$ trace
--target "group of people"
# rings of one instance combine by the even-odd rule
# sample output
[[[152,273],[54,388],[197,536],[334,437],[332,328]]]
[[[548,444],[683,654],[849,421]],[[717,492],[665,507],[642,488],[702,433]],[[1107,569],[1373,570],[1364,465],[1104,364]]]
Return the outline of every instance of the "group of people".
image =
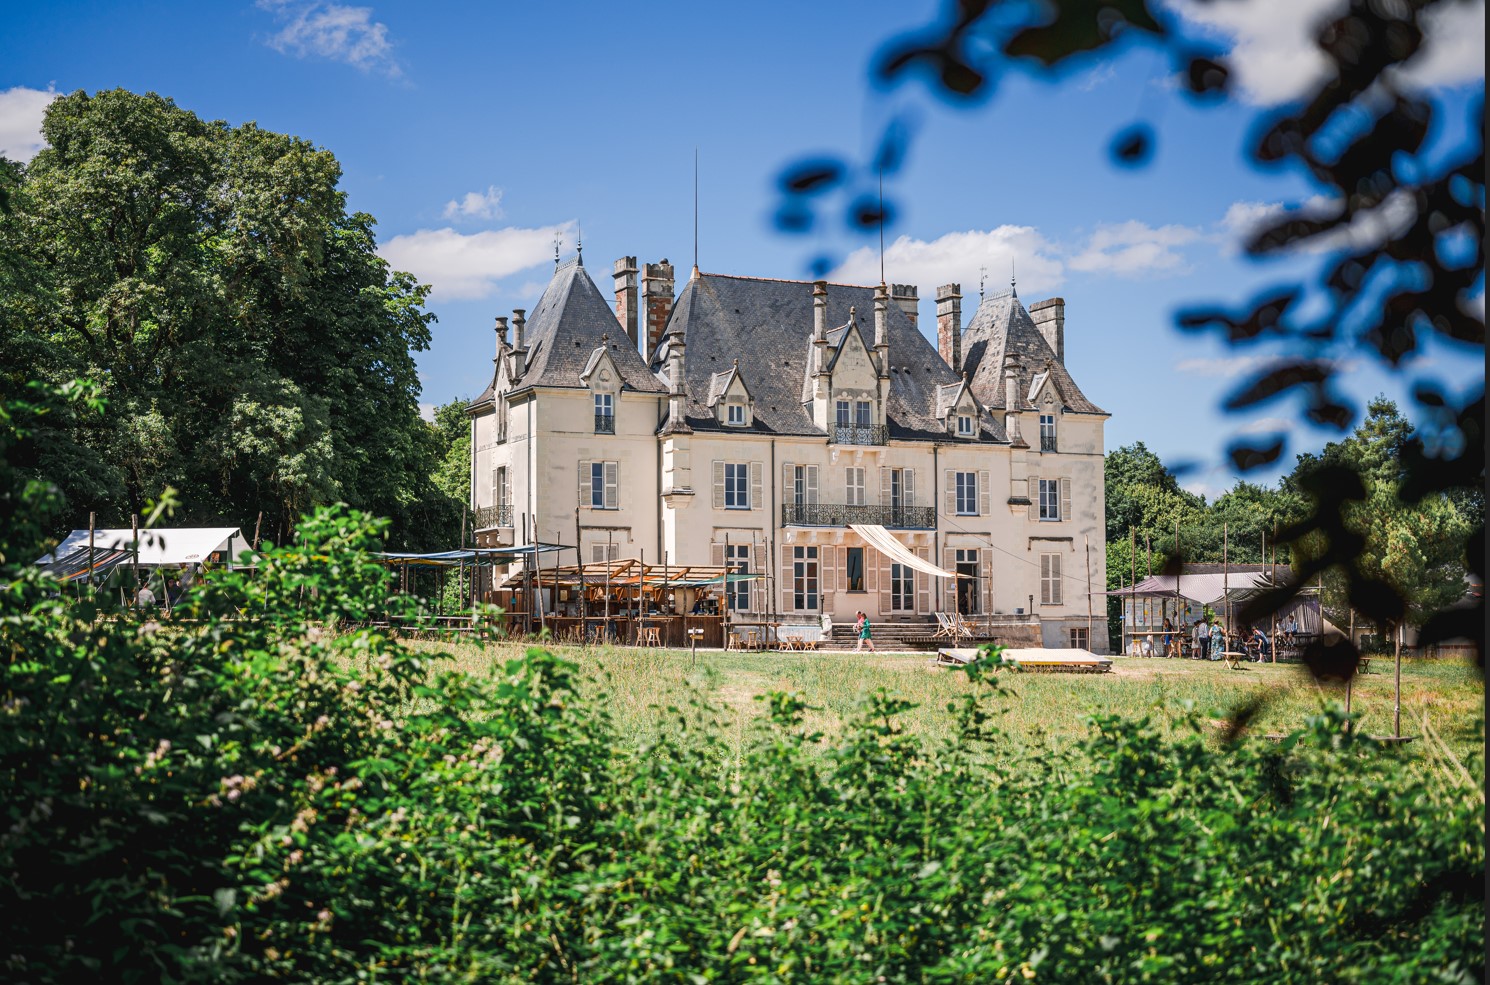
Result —
[[[1191,655],[1196,659],[1219,661],[1227,650],[1227,634],[1220,618],[1214,617],[1210,620],[1196,619],[1190,629],[1192,644]],[[1262,660],[1272,655],[1272,642],[1265,631],[1259,626],[1255,626],[1239,640],[1252,660]],[[1178,656],[1180,652],[1180,636],[1171,619],[1165,618],[1163,622],[1163,656]],[[1290,614],[1280,635],[1286,643],[1291,643],[1299,632],[1296,618]],[[1150,652],[1144,655],[1152,655],[1152,647],[1148,644]]]
[[[175,606],[196,580],[196,570],[191,566],[183,566],[174,576],[162,568],[157,579],[163,597],[158,598],[152,587],[152,579],[149,575],[140,579],[133,603],[137,609],[143,611],[153,610],[158,606],[163,606],[168,610]]]

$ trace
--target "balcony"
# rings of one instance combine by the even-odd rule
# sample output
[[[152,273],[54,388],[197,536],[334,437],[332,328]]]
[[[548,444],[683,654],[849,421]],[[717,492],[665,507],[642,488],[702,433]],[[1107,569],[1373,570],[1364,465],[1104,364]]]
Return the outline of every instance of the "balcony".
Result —
[[[1040,440],[1040,452],[1058,452],[1056,437],[1054,435],[1041,435]]]
[[[615,421],[614,414],[610,414],[596,413],[594,417],[594,432],[598,434],[615,434]]]
[[[840,425],[831,426],[829,438],[831,443],[853,445],[886,445],[888,437],[888,430],[887,426],[865,425]]]
[[[475,527],[477,530],[503,527],[512,528],[512,508],[510,504],[477,508],[475,515]]]
[[[871,524],[896,529],[936,529],[936,511],[934,507],[902,507],[838,504],[806,504],[784,503],[782,507],[782,522],[784,526],[807,526],[840,527],[852,524]]]

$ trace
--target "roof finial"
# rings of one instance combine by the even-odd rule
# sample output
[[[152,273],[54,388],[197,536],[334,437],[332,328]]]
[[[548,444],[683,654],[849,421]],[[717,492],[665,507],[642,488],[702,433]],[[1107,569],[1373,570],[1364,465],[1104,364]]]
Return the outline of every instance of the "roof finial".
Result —
[[[980,281],[979,283],[980,305],[984,299],[987,269],[986,264],[980,267]]]
[[[699,152],[697,145],[695,149],[694,172],[694,228],[693,271],[696,276],[699,269]]]
[[[1011,256],[1011,295],[1015,298],[1017,298],[1017,291],[1015,273],[1015,260]]]
[[[582,223],[577,219],[577,242],[576,246],[577,252],[577,266],[583,267],[582,256]]]
[[[560,247],[562,240],[561,234],[556,233],[554,237],[554,261],[556,269],[560,263]]]

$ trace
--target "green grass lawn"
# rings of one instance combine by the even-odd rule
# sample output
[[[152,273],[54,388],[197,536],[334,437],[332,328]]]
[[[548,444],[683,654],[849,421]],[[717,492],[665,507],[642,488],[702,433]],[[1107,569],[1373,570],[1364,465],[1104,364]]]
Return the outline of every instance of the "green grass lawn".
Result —
[[[867,693],[881,686],[917,704],[903,719],[906,730],[934,740],[947,736],[954,722],[944,709],[970,687],[963,671],[929,665],[927,654],[763,653],[700,651],[695,661],[687,651],[557,646],[551,648],[586,668],[587,687],[606,696],[620,732],[638,746],[680,727],[678,716],[658,713],[670,705],[688,711],[738,749],[764,711],[756,696],[772,691],[798,692],[815,708],[806,721],[812,728],[833,736]],[[1328,701],[1344,701],[1343,688],[1318,686],[1299,665],[1248,664],[1244,670],[1228,670],[1224,664],[1182,660],[1119,658],[1109,674],[1007,673],[1001,679],[1011,692],[1001,726],[1013,741],[1025,747],[1063,741],[1084,732],[1083,717],[1096,712],[1162,719],[1181,713],[1187,701],[1206,719],[1217,722],[1256,695],[1268,698],[1250,731],[1255,735],[1298,729]],[[1431,755],[1437,737],[1458,757],[1483,755],[1484,688],[1476,669],[1462,661],[1404,661],[1402,676],[1402,731],[1424,755]],[[1393,733],[1393,669],[1390,660],[1377,659],[1353,687],[1352,710],[1360,715],[1359,728],[1374,736]],[[440,665],[478,673],[521,652],[518,644],[420,643],[410,644],[442,659]]]

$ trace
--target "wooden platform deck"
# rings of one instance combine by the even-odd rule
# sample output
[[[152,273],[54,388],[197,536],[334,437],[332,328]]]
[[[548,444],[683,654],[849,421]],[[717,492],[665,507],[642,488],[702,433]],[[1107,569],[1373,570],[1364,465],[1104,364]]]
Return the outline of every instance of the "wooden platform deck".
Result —
[[[1112,658],[1096,655],[1080,649],[1010,648],[1003,651],[1003,658],[1015,662],[1017,670],[1032,672],[1083,673],[1104,673],[1111,670]],[[942,647],[938,650],[934,663],[944,666],[959,666],[967,664],[980,654],[977,648]]]

